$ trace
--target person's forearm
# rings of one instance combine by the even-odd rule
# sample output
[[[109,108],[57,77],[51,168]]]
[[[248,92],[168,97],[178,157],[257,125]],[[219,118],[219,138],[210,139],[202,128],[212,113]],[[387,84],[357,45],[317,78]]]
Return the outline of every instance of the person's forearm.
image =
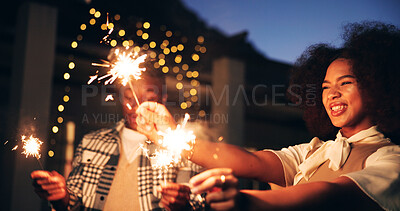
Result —
[[[238,198],[238,201],[242,208],[246,210],[381,210],[381,208],[367,196],[351,181],[347,178],[339,178],[333,182],[314,182],[306,184],[293,186],[277,190],[262,191],[250,190],[242,190]]]
[[[240,177],[256,179],[265,182],[273,182],[280,185],[284,185],[283,167],[278,157],[273,153],[265,151],[262,151],[254,153],[249,152],[240,147],[233,145],[222,143],[218,143],[207,141],[197,140],[193,150],[193,154],[191,157],[191,161],[206,168],[217,168],[221,167],[226,168],[232,168],[236,176]]]
[[[322,202],[327,201],[329,195],[327,190],[330,189],[328,183],[314,183],[312,184],[308,184],[308,187],[300,186],[302,185],[276,190],[261,191],[257,190],[242,190],[239,199],[240,204],[242,209],[249,210],[319,210],[325,210]],[[331,199],[337,201],[337,200],[338,199]]]

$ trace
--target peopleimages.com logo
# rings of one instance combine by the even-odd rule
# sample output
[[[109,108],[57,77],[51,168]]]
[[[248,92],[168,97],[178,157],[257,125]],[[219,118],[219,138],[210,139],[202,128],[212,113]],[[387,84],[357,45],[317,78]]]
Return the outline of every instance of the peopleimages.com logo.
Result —
[[[245,106],[255,105],[256,106],[264,106],[268,105],[277,106],[298,106],[305,100],[306,106],[314,106],[316,103],[316,84],[307,84],[305,88],[295,84],[288,86],[281,84],[268,86],[263,84],[259,84],[251,87],[250,88],[243,85],[236,86],[224,85],[222,89],[220,88],[218,92],[210,85],[205,85],[201,88],[197,88],[197,103],[207,106],[216,105],[235,106],[242,102]],[[123,101],[122,93],[123,89],[119,89],[116,93],[116,89],[115,85],[102,86],[90,85],[82,85],[82,106],[87,106],[89,100],[100,97],[102,99],[100,105],[105,106],[115,106],[117,102],[122,103]],[[178,90],[173,90],[174,92],[178,92],[178,94],[174,93],[174,96],[178,96],[178,99],[172,100],[168,98],[164,105],[169,106],[178,106],[187,100],[184,96],[184,92],[194,88],[191,86],[187,85],[187,87],[183,86],[183,88]],[[150,90],[159,95],[168,95],[166,86],[164,86],[160,89],[157,85],[147,85],[142,88]],[[296,103],[292,103],[288,102],[284,103],[282,99],[285,99],[286,93],[294,97]],[[305,99],[293,91],[302,88],[305,92]],[[110,102],[105,100],[109,94],[115,94],[114,101]],[[146,99],[139,99],[140,103],[146,101]]]

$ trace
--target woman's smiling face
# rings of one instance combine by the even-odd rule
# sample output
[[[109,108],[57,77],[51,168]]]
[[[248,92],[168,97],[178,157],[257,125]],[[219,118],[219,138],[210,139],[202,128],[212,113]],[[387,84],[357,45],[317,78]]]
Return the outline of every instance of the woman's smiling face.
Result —
[[[368,128],[372,126],[371,120],[367,114],[357,82],[357,80],[351,70],[351,62],[347,59],[337,59],[331,63],[327,70],[324,81],[322,85],[323,92],[322,93],[322,98],[325,109],[333,125],[342,129],[342,132],[347,132],[347,135],[350,136],[360,131]]]

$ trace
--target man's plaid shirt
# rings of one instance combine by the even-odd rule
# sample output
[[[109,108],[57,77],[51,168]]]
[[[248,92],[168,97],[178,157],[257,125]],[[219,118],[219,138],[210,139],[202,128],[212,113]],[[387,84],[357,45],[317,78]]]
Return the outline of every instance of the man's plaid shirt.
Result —
[[[75,152],[75,156],[73,162],[73,168],[67,180],[67,186],[70,193],[70,201],[69,208],[73,210],[102,210],[104,206],[117,168],[120,152],[119,153],[120,133],[124,125],[124,120],[117,123],[115,127],[108,129],[102,129],[85,135]],[[141,210],[161,210],[158,204],[162,196],[154,189],[165,180],[171,182],[176,182],[178,170],[179,167],[174,168],[170,168],[166,171],[154,170],[151,165],[151,161],[145,156],[142,149],[142,153],[139,158],[138,173],[137,177],[138,183],[138,193]],[[193,163],[189,162],[192,176],[199,172],[201,168]],[[191,201],[199,207],[202,207],[198,201]]]

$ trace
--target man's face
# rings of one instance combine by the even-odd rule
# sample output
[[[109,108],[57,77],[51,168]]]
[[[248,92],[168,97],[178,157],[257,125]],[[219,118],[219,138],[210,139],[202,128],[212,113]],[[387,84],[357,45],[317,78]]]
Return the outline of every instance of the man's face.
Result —
[[[166,95],[164,92],[164,100],[163,97],[162,82],[158,79],[155,80],[151,78],[144,78],[136,81],[132,81],[133,87],[140,104],[146,101],[152,101],[162,103],[166,100]],[[135,97],[128,85],[121,88],[121,95],[122,93],[121,100],[122,104],[123,112],[126,122],[126,127],[136,130],[137,127],[136,122],[136,116],[137,118],[136,110],[138,106],[136,102]]]

